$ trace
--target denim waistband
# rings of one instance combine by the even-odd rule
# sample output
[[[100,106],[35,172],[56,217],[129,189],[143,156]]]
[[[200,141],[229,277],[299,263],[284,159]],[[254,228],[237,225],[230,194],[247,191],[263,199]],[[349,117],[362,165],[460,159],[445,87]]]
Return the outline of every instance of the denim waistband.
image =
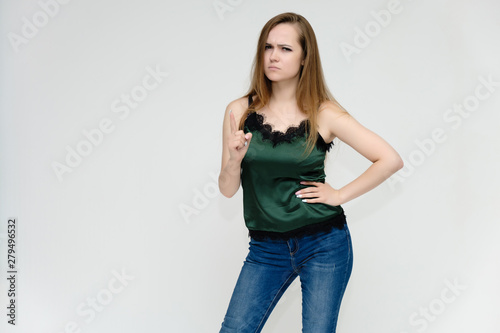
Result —
[[[294,237],[300,237],[312,235],[322,232],[328,232],[333,228],[342,229],[346,223],[346,218],[344,213],[342,213],[332,217],[332,218],[326,221],[312,224],[296,229],[284,232],[279,232],[259,230],[253,230],[249,229],[249,233],[248,236],[257,240],[264,240],[268,239],[277,240],[288,240]]]

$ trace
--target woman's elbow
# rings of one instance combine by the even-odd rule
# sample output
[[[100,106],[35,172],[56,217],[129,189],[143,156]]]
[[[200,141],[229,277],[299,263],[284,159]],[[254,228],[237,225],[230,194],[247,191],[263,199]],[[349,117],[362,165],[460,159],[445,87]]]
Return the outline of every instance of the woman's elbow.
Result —
[[[219,188],[220,191],[223,196],[227,198],[232,198],[234,195],[234,193],[230,193],[226,192]]]
[[[236,192],[237,191],[230,191],[232,190],[228,188],[228,186],[227,182],[223,181],[225,180],[222,176],[222,180],[220,176],[218,182],[218,187],[221,194],[227,198],[232,198]]]
[[[391,163],[391,170],[395,173],[404,167],[404,162],[398,153],[397,155],[393,156]]]
[[[385,178],[388,178],[404,167],[404,163],[401,157],[396,153],[388,155],[380,159],[380,162],[383,166]]]
[[[231,198],[234,194],[234,193],[232,194],[228,192],[226,188],[223,188],[223,186],[221,186],[220,180],[218,185],[219,189],[219,190],[222,195],[227,198]]]

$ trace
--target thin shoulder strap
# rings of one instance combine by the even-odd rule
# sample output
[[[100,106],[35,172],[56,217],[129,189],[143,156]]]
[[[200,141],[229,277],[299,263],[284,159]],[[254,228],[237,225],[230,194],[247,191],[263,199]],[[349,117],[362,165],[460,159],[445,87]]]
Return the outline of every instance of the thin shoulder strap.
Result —
[[[250,94],[248,97],[248,106],[250,106],[253,101],[252,97]]]

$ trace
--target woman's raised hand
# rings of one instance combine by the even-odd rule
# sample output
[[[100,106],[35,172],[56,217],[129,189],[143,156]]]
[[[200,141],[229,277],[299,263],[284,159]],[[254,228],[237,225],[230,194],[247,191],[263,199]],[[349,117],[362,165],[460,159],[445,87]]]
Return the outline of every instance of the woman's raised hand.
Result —
[[[245,134],[243,130],[237,130],[237,127],[234,115],[230,109],[230,120],[231,136],[228,142],[228,146],[230,155],[230,159],[240,162],[244,157],[248,149],[252,137],[252,133],[247,133]]]

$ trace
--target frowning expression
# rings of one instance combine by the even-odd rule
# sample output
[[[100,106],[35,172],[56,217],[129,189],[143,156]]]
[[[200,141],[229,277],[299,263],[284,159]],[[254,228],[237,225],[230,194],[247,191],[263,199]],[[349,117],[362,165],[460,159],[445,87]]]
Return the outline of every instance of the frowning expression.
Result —
[[[264,72],[268,79],[275,82],[297,79],[303,62],[303,50],[299,43],[299,35],[296,24],[282,23],[276,26],[270,31],[265,45],[264,58]]]

